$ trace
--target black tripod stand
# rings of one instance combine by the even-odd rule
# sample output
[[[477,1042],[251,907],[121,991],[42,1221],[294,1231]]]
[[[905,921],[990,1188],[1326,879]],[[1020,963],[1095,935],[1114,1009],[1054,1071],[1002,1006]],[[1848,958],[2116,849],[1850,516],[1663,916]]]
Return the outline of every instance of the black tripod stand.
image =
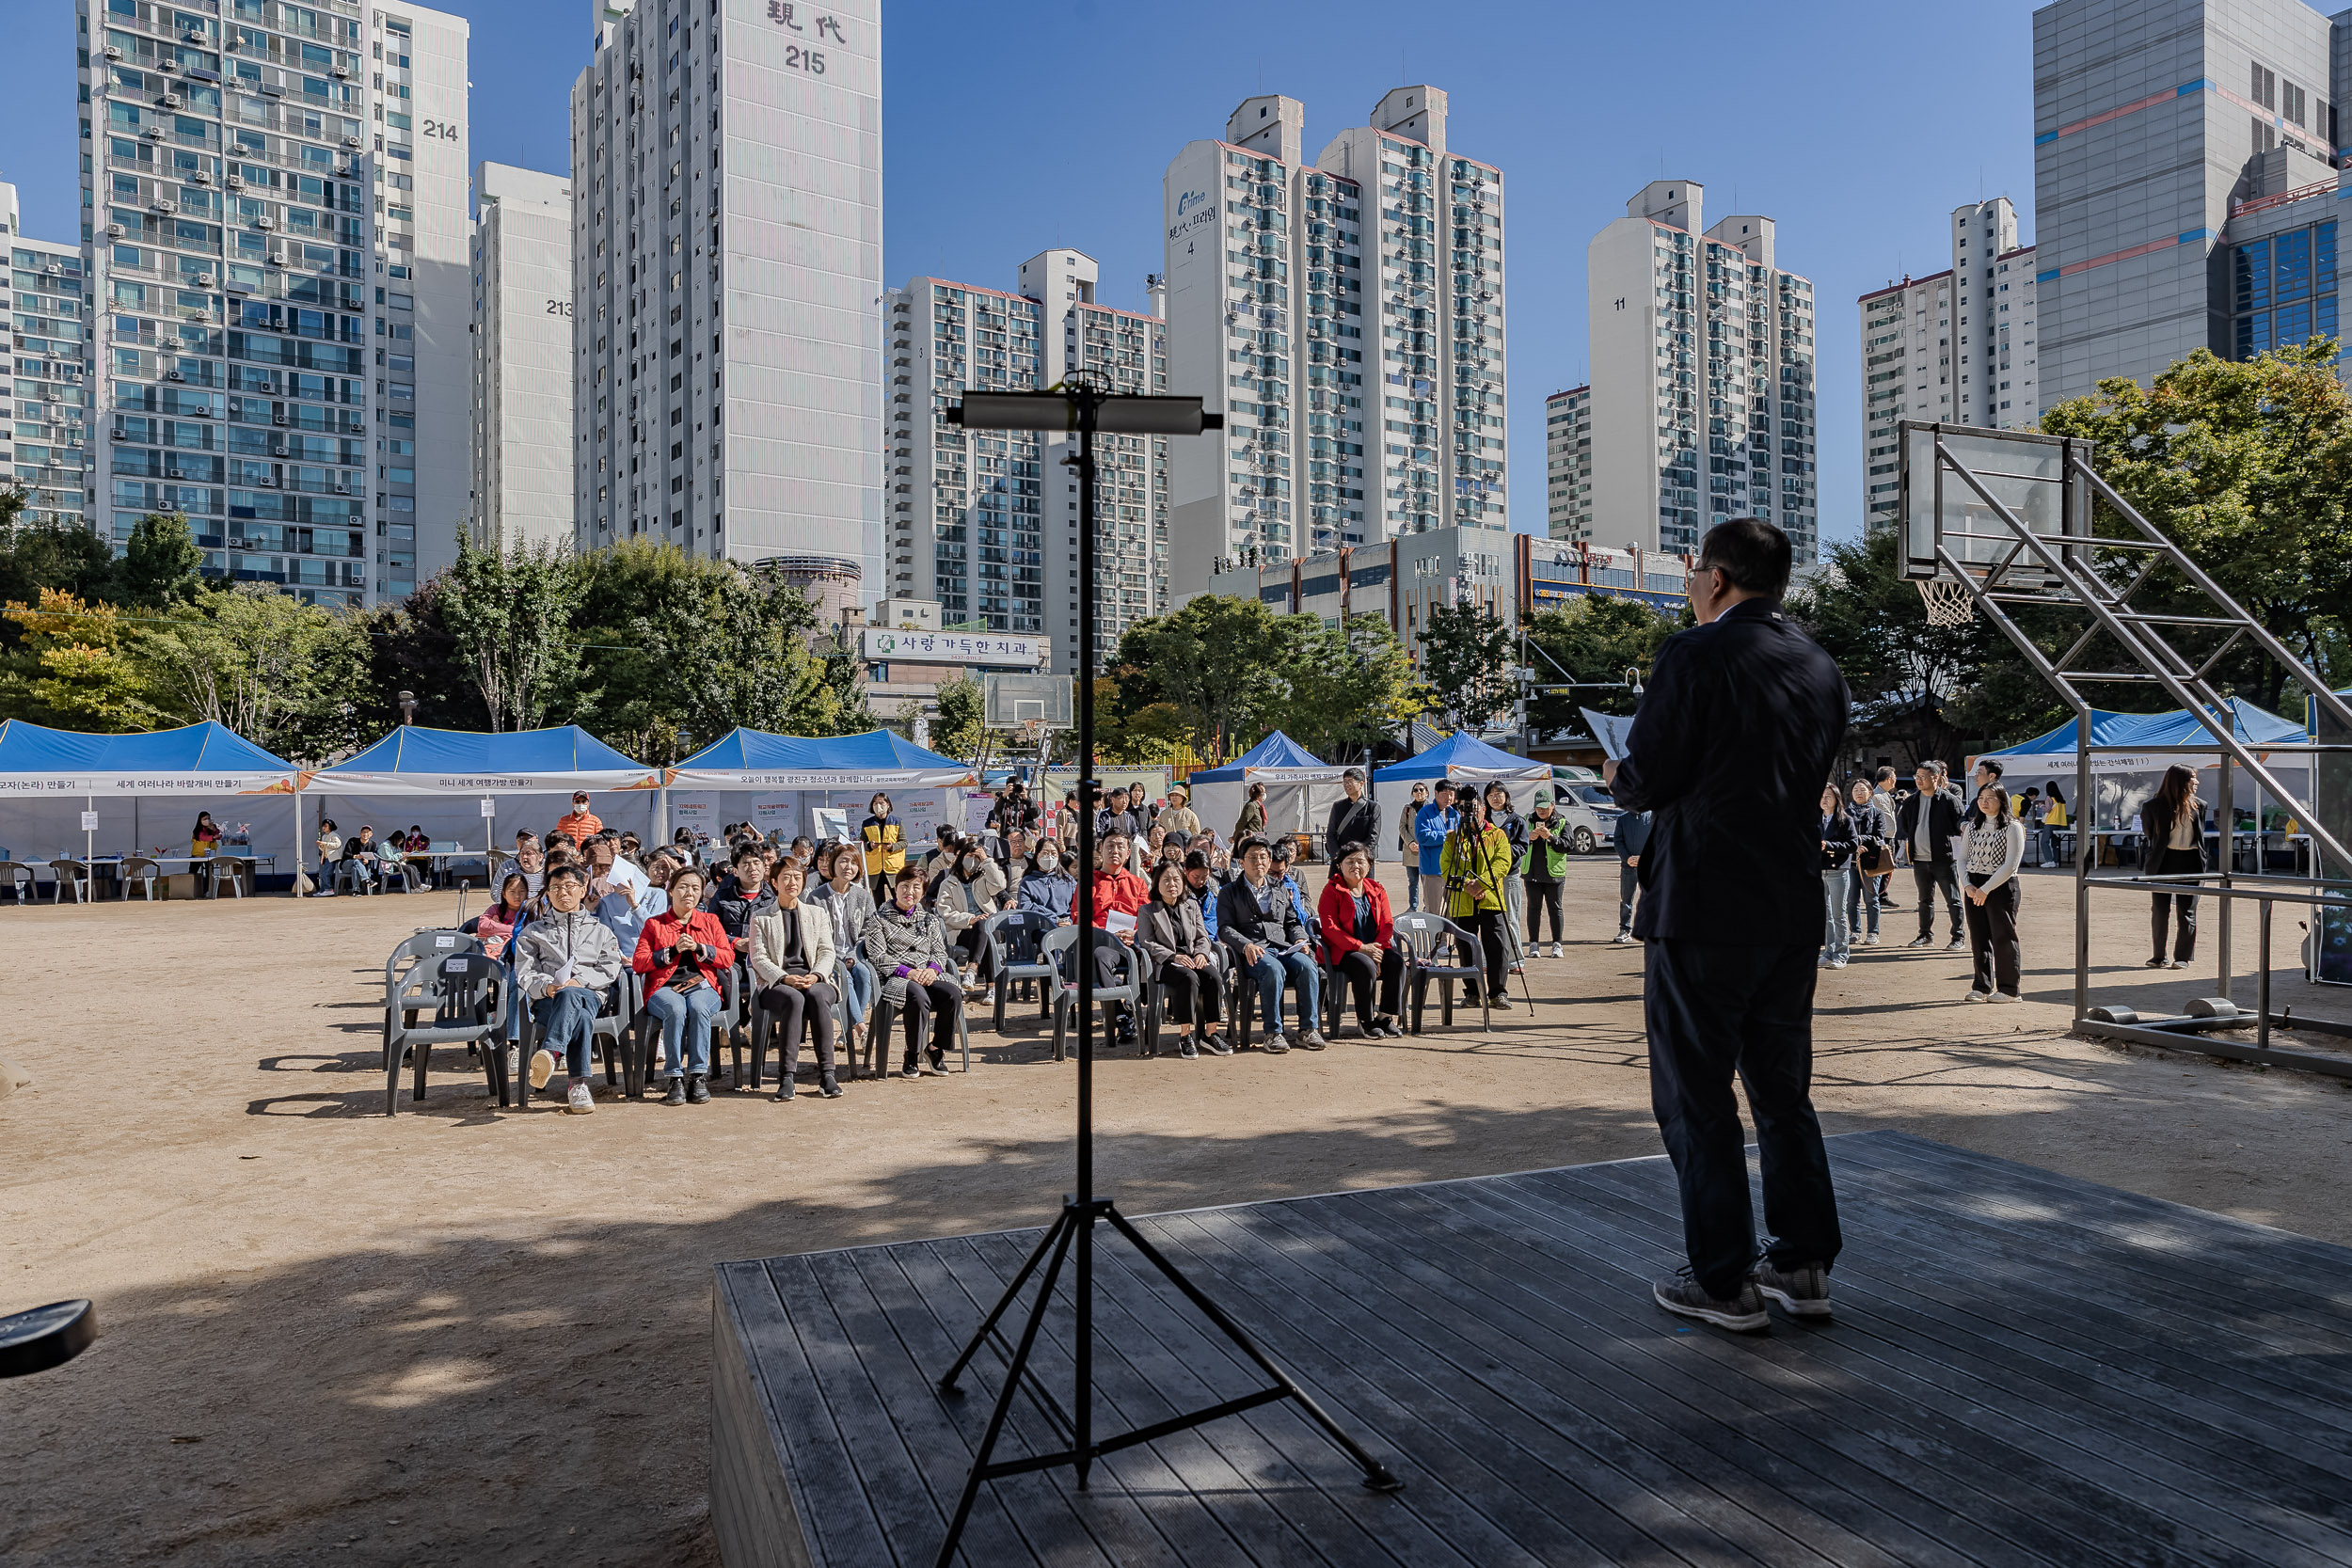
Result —
[[[1394,1492],[1404,1482],[1355,1441],[1204,1292],[1094,1189],[1092,1148],[1093,955],[1084,942],[1074,947],[1077,1072],[1076,1191],[938,1385],[944,1395],[961,1396],[958,1381],[984,1342],[1005,1343],[997,1328],[1034,1275],[1040,1277],[1018,1341],[1009,1349],[1004,1382],[936,1560],[944,1568],[952,1561],[981,1484],[1004,1477],[1071,1465],[1083,1490],[1097,1457],[1281,1400],[1293,1400],[1362,1471],[1367,1488]],[[1107,1224],[1179,1291],[1272,1382],[1254,1392],[1105,1437],[1097,1437],[1092,1426],[1093,1251],[1095,1225]],[[1090,596],[1080,617],[1076,708],[1079,768],[1077,927],[1082,938],[1093,928],[1093,748],[1095,436],[1100,433],[1178,436],[1222,429],[1222,416],[1203,413],[1198,398],[1120,396],[1075,377],[1057,390],[1041,393],[968,394],[946,419],[968,429],[1024,429],[1077,433],[1079,575]],[[1028,1363],[1064,1265],[1074,1251],[1074,1397],[1067,1412],[1046,1393]],[[993,1457],[1015,1396],[1025,1382],[1069,1446],[1053,1451],[1000,1461]]]

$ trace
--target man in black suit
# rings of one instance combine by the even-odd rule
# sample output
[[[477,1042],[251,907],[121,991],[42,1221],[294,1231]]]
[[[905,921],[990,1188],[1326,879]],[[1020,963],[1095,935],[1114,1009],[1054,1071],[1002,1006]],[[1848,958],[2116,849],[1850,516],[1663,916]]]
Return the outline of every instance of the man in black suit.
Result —
[[[1961,948],[1965,940],[1952,841],[1961,832],[1962,807],[1957,792],[1947,788],[1947,779],[1942,762],[1922,761],[1915,773],[1917,790],[1903,800],[1897,812],[1897,843],[1909,858],[1914,876],[1919,914],[1919,934],[1909,946],[1931,946],[1935,894],[1940,888],[1948,911],[1951,935],[1947,950]]]
[[[1707,533],[1686,588],[1699,625],[1664,644],[1627,741],[1627,755],[1605,770],[1619,805],[1653,815],[1640,866],[1636,933],[1646,944],[1645,1010],[1655,1112],[1678,1179],[1690,1264],[1686,1277],[1658,1282],[1652,1295],[1667,1310],[1740,1331],[1768,1328],[1767,1296],[1802,1317],[1828,1316],[1827,1273],[1842,1244],[1831,1176],[1810,1094],[1811,1015],[1826,912],[1820,872],[1820,799],[1839,752],[1851,699],[1834,661],[1780,610],[1793,559],[1788,537],[1771,524],[1745,517],[1717,525]],[[1758,1259],[1733,1073],[1745,1084],[1759,1142],[1770,1241]]]
[[[1329,862],[1336,864],[1342,846],[1360,842],[1373,861],[1377,863],[1378,812],[1366,787],[1363,770],[1350,767],[1343,776],[1344,798],[1331,806],[1327,824],[1325,855]]]

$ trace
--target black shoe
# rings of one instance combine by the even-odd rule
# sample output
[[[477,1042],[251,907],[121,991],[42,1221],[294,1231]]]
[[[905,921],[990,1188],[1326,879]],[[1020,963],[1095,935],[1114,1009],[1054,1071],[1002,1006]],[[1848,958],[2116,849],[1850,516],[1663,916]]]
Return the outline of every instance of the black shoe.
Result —
[[[796,1098],[797,1090],[793,1076],[788,1073],[780,1076],[778,1091],[773,1098],[778,1101],[788,1101]]]
[[[1754,1279],[1742,1280],[1733,1299],[1712,1298],[1686,1271],[1685,1275],[1655,1283],[1652,1295],[1658,1305],[1671,1312],[1738,1332],[1755,1333],[1769,1330],[1770,1319],[1762,1294]]]
[[[1957,951],[1966,946],[1966,939],[1961,935],[1954,935],[1947,944],[1946,951]]]
[[[2145,967],[2153,969],[2163,969],[2168,967],[2168,960],[2160,955],[2146,961]]]
[[[1906,945],[1913,947],[1924,947],[1932,945],[1933,940],[1931,933],[1923,933]]]
[[[683,1079],[675,1077],[668,1080],[668,1089],[661,1102],[666,1105],[682,1106],[688,1102],[686,1086]]]
[[[1767,1259],[1758,1263],[1754,1278],[1755,1289],[1795,1317],[1825,1318],[1832,1316],[1826,1268],[1817,1263],[1794,1264],[1784,1270]]]
[[[710,1097],[706,1075],[696,1074],[687,1080],[685,1098],[688,1103],[698,1105],[709,1103]]]
[[[842,1092],[836,1081],[834,1071],[823,1071],[820,1075],[819,1092],[823,1098],[839,1098]]]

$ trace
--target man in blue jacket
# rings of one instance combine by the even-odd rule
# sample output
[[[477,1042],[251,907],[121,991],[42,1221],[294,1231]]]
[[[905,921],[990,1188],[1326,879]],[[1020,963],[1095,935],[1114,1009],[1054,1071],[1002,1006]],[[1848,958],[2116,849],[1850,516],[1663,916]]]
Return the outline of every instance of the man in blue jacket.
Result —
[[[1679,1184],[1689,1265],[1685,1277],[1658,1281],[1652,1298],[1668,1311],[1744,1332],[1768,1329],[1767,1298],[1803,1318],[1829,1316],[1828,1273],[1842,1243],[1831,1175],[1810,1093],[1811,1020],[1826,908],[1820,888],[1820,801],[1843,741],[1850,697],[1834,661],[1781,611],[1793,549],[1781,530],[1756,518],[1720,523],[1706,534],[1686,591],[1698,624],[1662,646],[1622,758],[1604,771],[1621,807],[1655,814],[1641,859],[1636,934],[1645,942],[1645,1012],[1654,1107]],[[1734,1074],[1745,1085],[1756,1124],[1771,1236],[1759,1259]]]
[[[1424,879],[1438,879],[1431,885],[1442,889],[1440,856],[1445,839],[1459,825],[1460,814],[1454,804],[1455,788],[1451,780],[1441,779],[1435,783],[1435,800],[1420,809],[1415,820],[1415,836],[1420,848],[1421,873]],[[1430,907],[1442,914],[1445,903],[1441,894],[1433,897]]]
[[[1633,933],[1641,857],[1650,834],[1652,813],[1645,811],[1623,811],[1614,828],[1614,843],[1620,857],[1620,928],[1614,940],[1618,944],[1630,944],[1636,940]]]

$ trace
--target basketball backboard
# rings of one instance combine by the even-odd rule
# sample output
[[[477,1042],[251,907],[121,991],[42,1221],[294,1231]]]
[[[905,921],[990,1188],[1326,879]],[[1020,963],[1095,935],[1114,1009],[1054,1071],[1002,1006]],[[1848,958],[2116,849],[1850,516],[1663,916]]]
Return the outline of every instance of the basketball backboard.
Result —
[[[1919,421],[1901,421],[1899,428],[1904,576],[1916,581],[1939,576],[1939,544],[1973,576],[1983,578],[2007,562],[1994,588],[2030,593],[2058,586],[2057,579],[2018,539],[2014,531],[1968,475],[2035,534],[2090,536],[2090,489],[2071,459],[2089,466],[2094,444],[2071,437]]]
[[[984,722],[990,729],[1013,730],[1034,723],[1049,730],[1070,729],[1073,723],[1074,685],[1068,675],[983,674]]]

